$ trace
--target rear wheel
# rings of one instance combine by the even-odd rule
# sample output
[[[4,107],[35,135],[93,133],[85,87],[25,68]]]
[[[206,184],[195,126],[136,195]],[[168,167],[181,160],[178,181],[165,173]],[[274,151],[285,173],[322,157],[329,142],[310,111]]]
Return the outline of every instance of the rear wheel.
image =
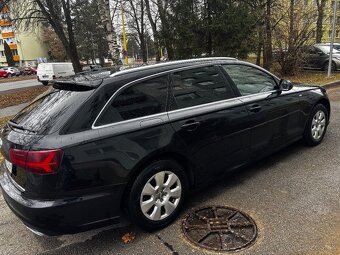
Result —
[[[306,145],[313,146],[320,144],[323,139],[327,129],[328,116],[328,112],[325,106],[321,104],[317,104],[313,109],[309,117],[304,133],[303,140]]]
[[[47,84],[48,86],[48,82],[45,81],[41,83],[46,86]]]
[[[147,166],[137,178],[133,184],[129,193],[127,206],[131,220],[137,225],[147,230],[154,230],[162,228],[166,226],[176,219],[181,207],[188,188],[187,178],[183,168],[177,162],[170,160],[161,160]]]

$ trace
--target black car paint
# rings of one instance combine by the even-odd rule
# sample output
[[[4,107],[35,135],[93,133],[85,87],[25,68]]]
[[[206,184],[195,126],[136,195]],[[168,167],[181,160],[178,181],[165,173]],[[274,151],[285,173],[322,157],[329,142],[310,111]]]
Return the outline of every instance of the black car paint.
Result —
[[[114,223],[122,216],[122,198],[130,185],[144,166],[153,160],[166,157],[174,158],[186,167],[191,187],[199,187],[229,171],[270,154],[301,138],[307,119],[314,105],[321,102],[330,110],[328,98],[324,89],[317,87],[296,86],[290,91],[274,91],[262,93],[256,96],[240,97],[236,87],[225,72],[226,85],[230,85],[235,93],[234,98],[187,109],[175,110],[168,108],[168,112],[155,116],[99,127],[95,126],[95,118],[111,95],[128,83],[152,75],[156,71],[152,70],[136,74],[114,77],[106,81],[83,102],[65,113],[67,118],[62,120],[57,130],[44,135],[37,135],[12,129],[7,125],[1,133],[3,156],[9,160],[8,149],[15,148],[35,150],[61,148],[64,153],[61,169],[56,175],[40,176],[14,168],[17,175],[10,175],[3,162],[1,167],[0,182],[6,202],[25,224],[37,230],[50,235],[77,232]],[[182,65],[173,67],[168,70],[161,69],[161,73],[171,74],[175,68],[189,68]],[[224,61],[213,64],[229,63],[246,64],[238,61]],[[252,112],[250,108],[256,105],[261,106],[257,112]],[[203,66],[212,64],[206,62]]]

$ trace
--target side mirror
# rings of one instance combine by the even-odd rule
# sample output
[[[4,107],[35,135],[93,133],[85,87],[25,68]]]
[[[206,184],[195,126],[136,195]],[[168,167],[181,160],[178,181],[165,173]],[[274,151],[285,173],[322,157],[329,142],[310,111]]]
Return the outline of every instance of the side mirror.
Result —
[[[288,91],[292,89],[293,88],[293,84],[288,80],[281,79],[280,83],[279,85],[281,90],[284,91]]]

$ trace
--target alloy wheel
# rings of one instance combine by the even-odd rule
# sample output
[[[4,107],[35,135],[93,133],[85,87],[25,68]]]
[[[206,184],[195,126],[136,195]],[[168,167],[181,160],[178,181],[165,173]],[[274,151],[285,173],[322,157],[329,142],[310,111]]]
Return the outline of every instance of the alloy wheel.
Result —
[[[321,139],[324,133],[326,125],[326,118],[325,114],[322,110],[318,110],[320,111],[317,111],[313,118],[311,128],[311,132],[313,139],[317,141]]]
[[[146,218],[153,221],[159,221],[164,219],[170,216],[175,210],[179,204],[181,199],[182,191],[182,185],[180,180],[178,176],[172,172],[168,171],[162,171],[157,173],[148,180],[144,186],[141,193],[140,202],[140,206],[141,210]]]

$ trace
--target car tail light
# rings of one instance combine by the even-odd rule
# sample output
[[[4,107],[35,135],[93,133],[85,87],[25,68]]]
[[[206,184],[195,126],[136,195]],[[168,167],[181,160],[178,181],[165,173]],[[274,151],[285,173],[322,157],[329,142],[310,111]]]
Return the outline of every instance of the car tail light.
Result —
[[[62,159],[63,153],[61,150],[57,150],[35,151],[30,151],[14,149],[10,148],[10,157],[11,163],[33,173],[44,175],[49,174],[55,174],[59,170]]]

